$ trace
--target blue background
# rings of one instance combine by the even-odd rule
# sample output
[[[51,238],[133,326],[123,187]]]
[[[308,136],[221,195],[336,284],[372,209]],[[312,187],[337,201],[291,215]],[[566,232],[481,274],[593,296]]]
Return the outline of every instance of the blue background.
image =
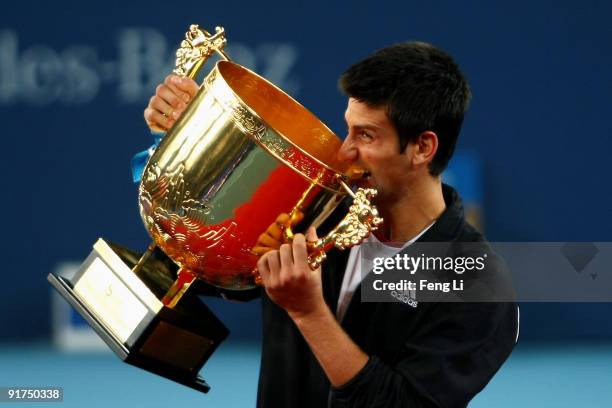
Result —
[[[347,66],[380,47],[405,40],[422,40],[437,45],[455,57],[471,83],[474,98],[460,138],[459,149],[478,162],[482,184],[478,188],[486,235],[493,241],[611,241],[612,193],[610,183],[612,60],[611,3],[602,1],[422,2],[311,1],[307,2],[143,2],[10,2],[0,14],[0,114],[3,150],[0,170],[3,177],[1,209],[3,229],[0,239],[4,281],[0,317],[0,342],[17,343],[48,340],[51,331],[50,288],[44,277],[62,262],[83,260],[99,235],[142,251],[149,241],[137,211],[136,186],[132,184],[129,163],[133,154],[148,147],[151,140],[141,114],[157,83],[171,70],[174,52],[189,24],[198,23],[211,31],[215,25],[225,26],[232,56],[288,90],[340,135],[344,134],[345,99],[337,90],[336,79]],[[521,334],[523,341],[602,341],[608,344],[612,338],[612,304],[523,304]],[[242,305],[211,302],[233,332],[233,339],[257,344],[260,338],[258,302]]]

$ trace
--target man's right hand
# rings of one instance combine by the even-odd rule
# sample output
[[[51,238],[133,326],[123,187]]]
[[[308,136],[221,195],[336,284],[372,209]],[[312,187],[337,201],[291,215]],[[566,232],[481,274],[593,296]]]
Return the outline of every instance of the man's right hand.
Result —
[[[156,87],[155,95],[151,97],[149,103],[144,112],[144,119],[151,130],[165,132],[172,126],[184,111],[191,100],[195,95],[199,88],[196,82],[192,79],[171,74],[165,78],[164,82]]]

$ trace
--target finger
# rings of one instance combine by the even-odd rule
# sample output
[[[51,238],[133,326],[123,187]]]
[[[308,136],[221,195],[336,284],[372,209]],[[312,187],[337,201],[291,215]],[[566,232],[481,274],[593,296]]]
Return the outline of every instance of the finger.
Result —
[[[149,106],[166,117],[175,120],[178,118],[178,111],[173,109],[173,107],[168,104],[165,100],[157,96],[155,96],[150,99]]]
[[[306,243],[306,240],[303,234],[297,234],[294,236],[292,248],[293,252],[293,258],[296,265],[306,265],[308,262],[308,255]]]
[[[170,80],[171,84],[176,87],[180,91],[186,93],[189,97],[189,99],[193,98],[199,90],[199,86],[193,79],[185,77],[173,76]]]
[[[168,85],[162,84],[157,87],[156,91],[156,95],[164,100],[167,104],[171,106],[173,110],[176,110],[182,113],[185,109],[187,105]],[[164,113],[168,112],[161,112]]]
[[[266,246],[258,245],[254,246],[256,247],[251,248],[250,252],[255,255],[257,256],[261,256],[268,252],[272,250],[278,249],[278,247],[275,248]]]
[[[293,276],[291,276],[294,272],[293,265],[294,263],[292,251],[292,245],[288,244],[283,244],[280,248],[280,257],[281,267],[279,275],[279,279],[280,283],[285,282]]]
[[[184,103],[189,103],[193,95],[181,89],[180,86],[182,79],[179,75],[172,74],[165,77],[164,84],[170,88]]]
[[[316,229],[313,227],[309,227],[306,233],[306,238],[309,242],[313,242],[318,240],[318,235],[317,237]]]
[[[277,217],[275,221],[275,223],[279,224],[280,225],[286,225],[286,224],[289,220],[289,214],[285,213],[280,213]]]
[[[275,251],[270,251],[266,254],[264,256],[267,262],[268,270],[268,279],[270,287],[275,287],[278,285],[280,276],[281,264],[279,257],[279,251],[273,250]]]
[[[151,129],[155,130],[160,129],[164,131],[168,130],[174,122],[171,118],[166,117],[156,110],[152,108],[147,108],[144,113],[144,117],[147,124]]]
[[[189,94],[183,91],[182,91],[174,85],[173,84],[169,85],[168,86],[173,93],[185,104],[189,104],[192,98]]]
[[[265,286],[268,284],[269,280],[269,268],[267,259],[264,255],[258,260],[257,265],[257,270],[259,273],[262,279],[263,285]]]
[[[276,239],[268,234],[264,233],[259,236],[256,246],[263,246],[272,248],[277,249],[280,247],[281,243],[278,239]]]
[[[283,231],[285,227],[281,224],[280,226],[278,223],[272,223],[268,228],[266,232],[270,237],[276,241],[282,241]]]
[[[290,225],[293,226],[299,223],[304,217],[304,216],[303,212],[297,209],[295,209],[292,213],[290,219]]]
[[[292,246],[291,244],[282,244],[279,251],[280,253],[280,258],[281,266],[283,267],[292,268],[294,263],[293,255]]]

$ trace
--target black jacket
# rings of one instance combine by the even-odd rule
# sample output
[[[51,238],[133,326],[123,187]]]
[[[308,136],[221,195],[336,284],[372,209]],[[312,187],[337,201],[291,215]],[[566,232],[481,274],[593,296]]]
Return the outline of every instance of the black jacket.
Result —
[[[371,303],[361,302],[360,288],[356,289],[341,325],[359,347],[370,356],[368,363],[349,383],[338,389],[332,388],[323,371],[302,336],[285,311],[276,305],[262,292],[263,322],[263,346],[257,406],[267,408],[324,407],[464,407],[489,381],[509,355],[515,343],[517,330],[517,306],[513,303],[421,303],[415,308],[403,303]],[[460,197],[452,188],[443,186],[446,209],[439,219],[418,241],[423,242],[484,242],[483,236],[465,221]],[[331,250],[323,267],[323,287],[325,300],[333,312],[336,308],[349,251]],[[338,220],[332,215],[330,222]]]

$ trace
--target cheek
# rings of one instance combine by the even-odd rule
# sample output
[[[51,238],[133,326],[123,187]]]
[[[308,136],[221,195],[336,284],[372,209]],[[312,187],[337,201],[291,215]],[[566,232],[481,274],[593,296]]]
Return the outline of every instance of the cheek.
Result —
[[[387,160],[386,155],[383,151],[377,150],[375,146],[368,146],[368,148],[361,149],[360,154],[363,160],[374,164],[383,163]]]
[[[397,166],[399,157],[396,152],[389,152],[382,150],[377,150],[373,149],[367,152],[363,152],[362,157],[370,163],[375,164],[383,171],[390,171],[392,166],[393,167]]]

